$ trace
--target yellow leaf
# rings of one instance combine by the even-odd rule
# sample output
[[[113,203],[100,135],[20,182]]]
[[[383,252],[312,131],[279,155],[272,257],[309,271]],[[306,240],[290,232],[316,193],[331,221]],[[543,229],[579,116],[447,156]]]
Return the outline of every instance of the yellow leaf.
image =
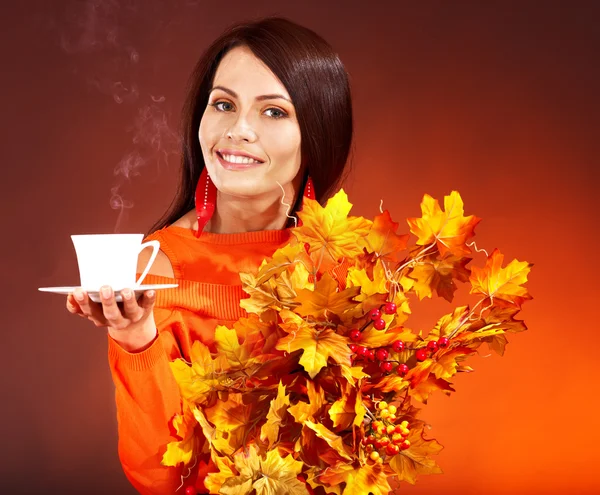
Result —
[[[225,481],[237,475],[234,467],[234,463],[229,458],[220,456],[213,452],[211,454],[211,458],[215,466],[218,470],[218,472],[209,472],[204,480],[205,487],[212,493],[219,493],[222,486]]]
[[[445,211],[442,211],[437,200],[425,193],[421,203],[422,217],[407,219],[411,232],[418,237],[416,244],[420,246],[431,244],[435,242],[442,257],[449,253],[459,257],[465,254],[470,254],[471,250],[466,245],[467,240],[474,235],[474,229],[481,219],[472,215],[465,217],[462,199],[457,191],[452,191],[450,195],[444,197],[444,205]]]
[[[434,439],[425,439],[424,436],[423,426],[416,428],[411,428],[408,438],[410,445],[408,449],[402,450],[390,460],[390,466],[396,473],[400,481],[405,481],[414,485],[417,480],[417,475],[428,474],[442,474],[443,472],[434,460],[429,458],[429,456],[438,454],[444,448]]]
[[[270,407],[266,417],[267,419],[266,423],[262,425],[260,437],[262,441],[267,440],[270,447],[276,442],[279,434],[279,429],[282,424],[283,420],[286,415],[288,406],[290,406],[289,396],[285,394],[286,388],[280,381],[279,383],[277,396],[271,401]]]
[[[177,413],[173,419],[173,424],[178,436],[182,439],[179,441],[172,441],[167,445],[167,449],[162,458],[161,464],[165,466],[177,466],[179,463],[188,464],[191,460],[194,454],[198,452],[200,447],[200,440],[194,430],[197,423],[192,411],[189,407],[185,407],[183,416]]]
[[[372,281],[365,269],[359,269],[352,267],[348,268],[347,283],[347,287],[360,287],[360,294],[356,296],[355,301],[364,301],[366,298],[375,294],[388,294],[386,273],[382,265],[382,261],[378,259],[373,268],[373,279]]]
[[[261,460],[260,467],[260,475],[257,480],[253,483],[253,487],[256,491],[256,495],[306,495],[307,491],[305,485],[297,479],[297,475],[302,471],[303,465],[302,461],[297,461],[290,455],[282,457],[277,450],[269,450],[266,455],[266,460]]]
[[[305,368],[312,380],[316,376],[323,367],[327,366],[327,362],[330,357],[337,363],[350,366],[350,352],[348,346],[348,339],[339,335],[329,328],[320,329],[307,325],[303,325],[290,333],[285,337],[279,340],[275,348],[290,353],[301,349],[302,353],[299,363]]]
[[[317,201],[305,198],[303,209],[298,213],[303,225],[291,230],[301,244],[308,243],[310,255],[314,253],[319,270],[324,272],[337,265],[341,258],[349,258],[362,254],[362,247],[358,242],[368,235],[372,222],[360,217],[347,217],[352,205],[348,201],[347,196],[343,189],[329,199],[324,209]]]
[[[306,487],[296,478],[302,469],[303,465],[302,461],[297,461],[290,455],[282,457],[276,448],[268,451],[265,458],[259,455],[255,445],[250,445],[246,452],[242,451],[234,456],[235,469],[240,473],[239,476],[233,476],[223,482],[219,493],[226,495],[246,495],[250,493],[256,493],[256,495],[306,495]]]
[[[470,293],[479,293],[483,294],[493,302],[504,301],[504,306],[509,305],[514,305],[519,308],[527,300],[531,299],[527,289],[521,285],[527,282],[527,276],[530,270],[533,265],[527,262],[520,262],[517,260],[513,260],[504,268],[501,267],[503,262],[504,256],[498,249],[495,249],[488,258],[484,268],[473,267],[470,279],[472,286]]]
[[[326,486],[338,486],[345,482],[345,487],[341,495],[388,495],[391,489],[387,480],[387,475],[383,466],[378,464],[356,466],[346,463],[338,463],[337,465],[329,467],[315,479]]]
[[[406,343],[410,343],[415,341],[416,337],[413,332],[402,327],[396,327],[385,330],[378,330],[371,326],[363,331],[362,334],[360,344],[361,345],[371,348],[385,347],[397,340],[401,340]]]

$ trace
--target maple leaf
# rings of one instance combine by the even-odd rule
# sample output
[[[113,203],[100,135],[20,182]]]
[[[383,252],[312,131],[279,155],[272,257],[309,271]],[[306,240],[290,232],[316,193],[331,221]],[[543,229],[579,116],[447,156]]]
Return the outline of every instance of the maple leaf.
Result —
[[[192,407],[186,407],[182,414],[176,414],[173,419],[172,422],[177,434],[181,439],[180,441],[172,441],[167,445],[167,449],[162,458],[161,464],[165,466],[176,466],[180,463],[188,464],[191,460],[195,453],[199,452],[201,440],[194,432],[197,422],[194,416]]]
[[[330,357],[337,363],[350,366],[350,352],[348,346],[348,339],[336,333],[331,328],[318,329],[310,325],[304,324],[299,327],[291,328],[289,334],[277,342],[276,349],[285,351],[291,354],[297,350],[302,350],[302,354],[299,361],[312,379],[316,376],[323,367],[327,366],[327,362]]]
[[[279,430],[287,413],[287,409],[290,404],[289,396],[285,394],[286,388],[280,381],[277,395],[271,402],[269,410],[266,416],[267,421],[262,427],[260,437],[262,441],[267,440],[270,447],[276,442],[279,434]]]
[[[346,283],[346,287],[360,287],[360,293],[355,297],[356,301],[363,301],[370,296],[377,294],[388,294],[386,273],[381,260],[377,260],[373,268],[372,273],[373,279],[370,278],[369,275],[365,269],[349,268]]]
[[[521,262],[517,260],[512,260],[504,269],[502,266],[504,255],[496,248],[486,260],[485,268],[473,267],[470,279],[472,286],[470,293],[479,293],[483,294],[493,303],[503,302],[503,306],[512,305],[521,308],[522,303],[531,298],[526,288],[521,285],[527,282],[527,276],[530,270],[533,265],[525,261]]]
[[[496,323],[500,323],[502,329],[506,332],[516,333],[527,330],[527,327],[522,320],[517,320],[513,317],[521,310],[515,307],[501,307],[493,306],[487,316],[472,325],[475,329],[479,325],[487,325]],[[501,356],[503,356],[508,340],[504,333],[500,333],[482,338],[482,340],[488,344],[489,348]]]
[[[365,495],[369,494],[378,495],[388,495],[391,489],[387,479],[387,474],[384,467],[378,464],[367,464],[360,466],[344,463],[340,463],[330,467],[316,478],[319,483],[324,483],[330,486],[339,486],[342,482],[346,484],[344,489],[341,495]]]
[[[185,360],[179,358],[169,363],[172,371],[180,389],[182,397],[192,403],[202,404],[210,401],[212,396],[219,391],[227,390],[228,386],[232,380],[226,373],[230,368],[226,357],[221,355],[213,359],[208,348],[204,344],[197,340],[193,344],[190,352],[191,366],[187,364]]]
[[[302,424],[307,420],[314,421],[320,412],[325,402],[324,392],[320,386],[311,380],[307,380],[306,384],[307,390],[308,402],[300,401],[289,407],[288,411],[298,423]]]
[[[470,270],[464,266],[473,259],[449,255],[440,260],[433,258],[423,260],[417,263],[407,275],[409,277],[415,280],[412,289],[421,300],[426,297],[431,298],[434,290],[437,294],[451,303],[457,287],[454,280],[465,282],[469,280]]]
[[[303,209],[298,214],[302,222],[302,226],[292,229],[292,233],[296,236],[299,242],[309,244],[309,254],[316,253],[317,266],[320,271],[327,271],[339,263],[340,259],[346,257],[350,258],[363,253],[359,241],[368,235],[372,222],[361,217],[347,217],[353,205],[349,203],[346,193],[342,189],[328,200],[326,206],[322,207],[317,201],[305,198]]]
[[[426,405],[430,394],[438,390],[449,396],[451,392],[456,390],[452,388],[452,384],[443,379],[434,377],[428,374],[427,378],[417,383],[411,388],[409,388],[409,395],[418,400]]]
[[[429,333],[428,337],[430,340],[437,339],[458,333],[460,331],[464,331],[470,328],[470,324],[466,323],[468,316],[468,306],[460,306],[454,309],[453,313],[442,316],[437,322],[434,328]]]
[[[219,493],[226,495],[244,495],[252,492],[258,495],[306,495],[306,486],[296,478],[301,471],[304,463],[297,461],[290,455],[282,457],[277,449],[269,450],[266,454],[266,459],[259,455],[255,445],[250,445],[247,451],[236,454],[234,458],[235,468],[241,474],[229,478],[221,486]]]
[[[240,278],[242,282],[242,288],[250,297],[240,300],[240,307],[249,313],[262,314],[268,309],[274,309],[279,310],[283,308],[291,308],[295,306],[294,300],[296,297],[296,293],[292,286],[291,278],[289,272],[283,272],[271,278],[261,285],[259,284],[256,275],[249,273],[240,273]]]
[[[410,236],[409,234],[397,235],[397,231],[399,224],[392,221],[391,217],[387,209],[384,212],[374,218],[371,228],[368,235],[360,240],[361,245],[365,247],[370,252],[375,254],[377,258],[385,260],[392,263],[397,263],[402,257],[400,253],[406,249],[407,242]]]
[[[452,191],[450,195],[444,196],[444,205],[445,211],[441,210],[438,201],[426,193],[421,203],[422,218],[407,218],[411,232],[418,237],[416,244],[420,246],[435,243],[443,258],[448,252],[459,257],[465,254],[470,254],[471,250],[466,245],[467,240],[474,235],[474,229],[481,219],[472,215],[465,217],[462,198],[457,191]]]
[[[210,493],[220,493],[220,490],[224,482],[229,479],[238,475],[233,461],[232,461],[227,457],[218,456],[213,450],[211,453],[211,459],[214,465],[219,470],[216,472],[209,472],[204,480],[204,484]]]
[[[320,438],[326,441],[329,446],[342,457],[350,461],[352,460],[351,454],[348,449],[344,444],[341,437],[337,435],[322,424],[313,422],[309,420],[305,420],[303,426],[311,430]]]
[[[378,330],[371,326],[370,327],[362,331],[360,343],[362,345],[369,348],[375,348],[388,346],[397,340],[402,340],[405,344],[414,342],[416,338],[415,334],[410,330],[399,327],[389,328],[386,330]]]
[[[229,393],[226,401],[217,401],[212,407],[203,409],[207,419],[215,426],[216,434],[210,444],[223,454],[230,455],[244,444],[244,438],[249,434],[248,427],[253,409],[251,404],[244,404],[241,393]]]
[[[399,451],[400,453],[392,458],[389,464],[397,475],[400,481],[405,481],[414,485],[417,480],[417,475],[430,474],[443,474],[443,472],[434,460],[429,458],[429,456],[438,454],[444,447],[434,439],[425,439],[423,427],[419,427],[411,426],[410,432],[408,438],[410,445],[408,449]]]
[[[334,428],[339,431],[348,429],[351,425],[360,426],[363,422],[366,411],[362,400],[362,396],[358,390],[352,386],[352,384],[347,382],[344,386],[344,390],[339,399],[332,404],[328,412],[329,415],[332,420]]]
[[[357,305],[353,300],[360,292],[360,287],[353,287],[338,291],[338,283],[329,273],[325,273],[317,283],[314,291],[306,289],[299,290],[296,300],[301,305],[295,309],[296,313],[302,316],[306,316],[310,315],[315,317],[326,316],[327,311],[338,315]]]

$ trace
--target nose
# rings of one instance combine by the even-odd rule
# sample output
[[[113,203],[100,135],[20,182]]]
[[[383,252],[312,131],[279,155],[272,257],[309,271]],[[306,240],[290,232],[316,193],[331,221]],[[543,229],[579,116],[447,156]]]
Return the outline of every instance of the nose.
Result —
[[[231,140],[235,142],[243,141],[250,142],[254,142],[257,138],[256,134],[254,130],[247,120],[240,115],[232,124],[226,131],[226,137]]]

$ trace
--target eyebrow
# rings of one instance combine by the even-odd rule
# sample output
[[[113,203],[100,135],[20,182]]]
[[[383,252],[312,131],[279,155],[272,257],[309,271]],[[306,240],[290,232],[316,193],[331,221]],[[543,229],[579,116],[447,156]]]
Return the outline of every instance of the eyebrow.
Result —
[[[273,99],[283,99],[292,104],[291,100],[283,95],[279,94],[267,94],[265,95],[261,95],[254,98],[258,101],[261,101]],[[222,86],[215,86],[209,90],[209,95],[213,90],[219,89],[227,93],[236,98],[239,96],[232,90]]]

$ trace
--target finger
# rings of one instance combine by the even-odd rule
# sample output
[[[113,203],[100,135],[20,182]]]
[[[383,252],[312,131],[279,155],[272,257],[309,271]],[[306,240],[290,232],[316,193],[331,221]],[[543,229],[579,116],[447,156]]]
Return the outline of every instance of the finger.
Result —
[[[87,317],[91,321],[97,326],[106,326],[107,324],[99,304],[91,301],[87,293],[80,288],[76,288],[73,294],[74,296],[75,302],[80,308],[81,312],[81,316]]]
[[[117,304],[112,288],[107,286],[103,286],[100,291],[100,294],[103,314],[109,326],[116,329],[122,329],[126,327],[129,322],[125,320]]]
[[[121,290],[121,294],[123,299],[123,312],[126,318],[133,322],[137,322],[143,317],[144,311],[138,304],[136,300],[134,291],[128,288]]]
[[[70,293],[67,298],[66,303],[66,308],[70,313],[82,315],[81,309],[75,300],[73,295],[74,294]]]
[[[144,292],[142,299],[141,297],[140,306],[143,308],[144,312],[151,311],[155,303],[156,296],[154,290],[149,290]]]

